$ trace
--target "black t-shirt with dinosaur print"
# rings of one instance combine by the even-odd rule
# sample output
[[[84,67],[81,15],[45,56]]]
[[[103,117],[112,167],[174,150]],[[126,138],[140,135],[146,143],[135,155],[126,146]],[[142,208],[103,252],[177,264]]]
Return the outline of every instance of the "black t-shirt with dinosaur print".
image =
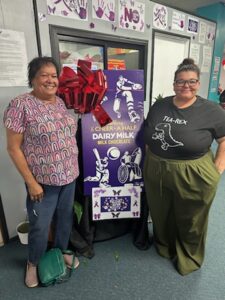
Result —
[[[207,153],[214,139],[218,139],[225,136],[225,111],[217,104],[198,96],[194,104],[186,108],[180,109],[173,104],[173,96],[171,96],[155,102],[153,106],[150,109],[146,120],[145,121],[145,129],[144,134],[145,142],[153,153],[163,158],[174,159],[195,159],[200,157]]]

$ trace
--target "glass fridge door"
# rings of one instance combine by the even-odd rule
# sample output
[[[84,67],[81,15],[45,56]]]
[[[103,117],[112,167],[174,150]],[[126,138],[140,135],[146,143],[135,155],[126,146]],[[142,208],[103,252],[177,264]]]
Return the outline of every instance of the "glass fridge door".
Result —
[[[95,70],[100,69],[104,69],[104,61],[103,57],[104,53],[104,49],[103,46],[97,46],[83,43],[75,42],[70,42],[60,41],[59,44],[59,48],[60,62],[62,66],[67,66],[71,68],[76,71],[77,69],[77,63],[78,59],[86,60],[92,62],[92,69]]]
[[[110,70],[127,70],[131,69],[135,70],[136,69],[140,69],[139,60],[140,62],[140,51],[136,49],[116,48],[108,47],[107,50],[107,69]]]

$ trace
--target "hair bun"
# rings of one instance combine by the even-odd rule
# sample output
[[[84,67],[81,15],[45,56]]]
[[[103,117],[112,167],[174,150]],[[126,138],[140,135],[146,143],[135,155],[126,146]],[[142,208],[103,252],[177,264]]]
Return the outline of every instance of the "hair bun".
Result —
[[[198,66],[195,64],[194,59],[193,59],[189,57],[184,59],[183,59],[182,63],[178,65],[178,67],[176,71],[175,72],[174,80],[176,80],[177,76],[177,74],[184,71],[184,72],[191,71],[196,73],[199,79],[200,74],[200,70]]]
[[[194,60],[191,58],[185,58],[181,64],[184,65],[190,65],[195,64]]]

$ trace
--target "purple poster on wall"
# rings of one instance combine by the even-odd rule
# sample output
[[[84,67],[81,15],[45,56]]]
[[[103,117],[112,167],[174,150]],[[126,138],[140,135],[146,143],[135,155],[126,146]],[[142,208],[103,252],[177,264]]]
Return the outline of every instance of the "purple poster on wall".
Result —
[[[143,122],[144,79],[144,75],[142,70],[112,70],[104,72],[107,78],[108,89],[103,100],[102,105],[113,121],[113,122],[103,127],[101,127],[92,114],[85,114],[82,118],[82,132],[83,154],[84,180],[84,191],[85,195],[92,195],[92,188],[106,189],[115,187],[134,186],[143,186],[142,170],[143,160],[143,134],[142,130]]]

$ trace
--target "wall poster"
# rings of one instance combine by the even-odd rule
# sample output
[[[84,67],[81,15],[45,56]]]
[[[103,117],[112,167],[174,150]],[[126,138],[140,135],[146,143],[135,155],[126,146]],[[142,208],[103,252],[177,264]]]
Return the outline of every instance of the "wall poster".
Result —
[[[153,10],[153,26],[159,29],[167,29],[168,23],[168,12],[166,6],[161,5],[159,4],[155,4]]]
[[[207,41],[211,43],[212,42],[215,40],[215,27],[209,25],[207,26],[207,30],[206,37]]]
[[[47,10],[49,15],[54,15],[64,17],[87,21],[88,19],[88,11],[87,7],[88,3],[88,0],[46,0],[47,6]]]
[[[190,57],[194,60],[195,64],[199,65],[197,64],[199,64],[200,50],[200,46],[199,44],[195,44],[191,43],[190,48]]]
[[[188,17],[187,32],[197,34],[198,32],[199,21],[197,19],[190,17]]]
[[[172,18],[172,29],[182,31],[184,31],[185,25],[185,14],[177,11],[173,11]]]
[[[221,59],[220,57],[215,56],[214,61],[214,65],[212,74],[211,79],[210,93],[211,92],[212,92],[216,93],[218,90],[218,77],[220,69]],[[220,84],[219,87],[221,88]]]
[[[204,22],[200,22],[199,35],[199,43],[201,43],[205,44],[206,36],[207,24]]]
[[[0,32],[0,64],[1,68],[0,77],[0,87],[23,86],[28,86],[27,79],[27,63],[28,65],[25,38],[24,32],[20,32],[16,31],[1,29]]]
[[[93,207],[93,219],[96,220],[110,218],[115,218],[140,217],[140,194],[143,183],[142,169],[144,148],[142,127],[143,123],[144,78],[143,70],[113,70],[104,72],[107,78],[108,86],[108,90],[103,100],[102,105],[113,121],[102,128],[91,114],[85,114],[82,118],[82,131],[84,182],[84,195],[92,195]]]
[[[201,71],[203,73],[209,73],[210,71],[212,56],[212,48],[208,46],[203,46],[203,58],[202,62]]]
[[[111,22],[114,22],[115,20],[116,11],[115,10],[115,0],[92,0],[92,17],[96,19],[99,19]]]
[[[145,6],[146,5],[141,2],[132,0],[120,0],[119,3],[119,27],[123,29],[136,30],[134,31],[144,32],[145,28]]]

